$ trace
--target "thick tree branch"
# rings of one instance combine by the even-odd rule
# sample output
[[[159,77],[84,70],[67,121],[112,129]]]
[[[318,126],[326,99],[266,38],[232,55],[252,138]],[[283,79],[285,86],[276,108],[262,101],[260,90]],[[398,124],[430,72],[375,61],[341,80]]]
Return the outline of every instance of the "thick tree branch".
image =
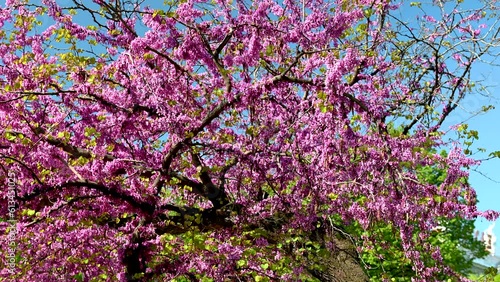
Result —
[[[93,157],[92,153],[91,152],[77,147],[69,144],[66,142],[50,136],[49,136],[44,140],[48,143],[56,147],[60,148],[67,153],[76,158],[83,157],[88,159],[92,159]],[[115,157],[111,155],[107,154],[102,157],[106,161],[110,161],[115,160]]]
[[[40,188],[34,190],[33,192],[17,198],[21,201],[29,201],[45,193],[62,189],[68,188],[72,188],[85,187],[100,192],[106,196],[123,201],[147,214],[152,214],[156,209],[154,205],[140,200],[128,194],[124,191],[111,187],[106,186],[102,184],[96,182],[84,180],[77,181],[69,181],[65,183],[59,185],[53,186],[43,186]]]

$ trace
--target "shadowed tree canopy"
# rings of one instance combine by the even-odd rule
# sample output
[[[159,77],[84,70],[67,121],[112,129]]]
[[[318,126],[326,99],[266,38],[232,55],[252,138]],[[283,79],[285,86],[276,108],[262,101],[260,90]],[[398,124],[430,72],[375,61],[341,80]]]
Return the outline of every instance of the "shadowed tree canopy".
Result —
[[[405,259],[410,262],[416,280],[429,281],[444,272],[454,274],[441,263],[431,267],[423,262],[423,253],[430,253],[438,263],[441,255],[426,239],[442,219],[498,216],[495,212],[477,212],[474,189],[462,180],[475,160],[468,158],[457,142],[442,142],[444,121],[474,87],[469,75],[476,62],[492,55],[498,42],[497,3],[478,1],[473,9],[458,1],[438,1],[434,4],[413,3],[403,7],[421,15],[408,21],[401,17],[402,4],[386,0],[229,1],[223,0],[140,1],[134,0],[54,1],[8,0],[0,10],[0,166],[2,179],[15,175],[16,191],[1,190],[0,224],[2,249],[8,245],[15,230],[16,271],[4,266],[0,275],[8,280],[27,281],[367,281],[358,250],[378,244],[369,237],[356,238],[345,232],[344,226],[355,223],[368,233],[382,223],[392,225]],[[439,185],[421,180],[417,169],[430,165],[447,171]],[[16,200],[16,225],[10,224],[7,199]],[[450,150],[446,157],[433,152],[444,146]],[[402,128],[397,133],[389,130],[391,124]]]

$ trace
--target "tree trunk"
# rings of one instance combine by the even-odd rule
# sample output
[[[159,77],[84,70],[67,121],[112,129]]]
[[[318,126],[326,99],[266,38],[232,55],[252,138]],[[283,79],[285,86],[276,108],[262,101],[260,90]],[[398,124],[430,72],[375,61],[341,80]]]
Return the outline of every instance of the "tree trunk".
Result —
[[[326,256],[318,257],[312,260],[308,260],[306,267],[311,275],[323,282],[361,282],[370,281],[362,266],[356,247],[351,239],[346,236],[340,231],[334,231],[326,232],[322,229],[318,229],[312,234],[311,239],[321,244],[322,248],[326,248],[327,243],[333,244],[333,250]],[[320,267],[314,267],[315,265]]]

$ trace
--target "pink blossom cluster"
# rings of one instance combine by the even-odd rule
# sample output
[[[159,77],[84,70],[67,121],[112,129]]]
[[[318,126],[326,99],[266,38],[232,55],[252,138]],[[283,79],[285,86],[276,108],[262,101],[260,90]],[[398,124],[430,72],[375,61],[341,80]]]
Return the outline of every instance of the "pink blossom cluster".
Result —
[[[402,115],[420,116],[418,102],[446,91],[466,92],[467,82],[446,72],[445,63],[436,68],[443,76],[422,75],[422,80],[412,80],[394,52],[392,23],[385,17],[398,6],[380,0],[350,1],[206,1],[188,0],[175,7],[117,7],[110,1],[94,1],[91,7],[100,7],[107,17],[95,13],[97,24],[87,15],[88,26],[77,23],[88,10],[78,10],[75,16],[55,1],[45,0],[41,4],[25,5],[25,1],[8,1],[0,11],[0,79],[2,84],[0,107],[0,167],[17,171],[19,273],[14,277],[18,281],[72,280],[99,277],[103,280],[129,280],[133,270],[144,278],[172,279],[199,273],[220,282],[258,274],[274,280],[296,280],[305,267],[298,262],[287,265],[291,271],[281,271],[265,264],[283,265],[288,254],[268,232],[285,236],[308,233],[335,216],[346,225],[358,221],[367,231],[377,222],[390,223],[399,230],[403,245],[419,279],[430,279],[440,268],[425,268],[415,247],[415,226],[419,226],[424,238],[440,218],[488,216],[492,220],[498,213],[477,211],[474,201],[460,200],[476,193],[463,179],[469,176],[466,169],[477,162],[466,157],[459,147],[452,148],[446,157],[434,153],[443,147],[441,121],[428,125],[420,118],[404,130]],[[442,185],[427,184],[418,177],[418,168],[432,166],[448,171]],[[479,35],[465,24],[456,27],[466,38]],[[40,31],[34,22],[41,17],[56,22]],[[427,71],[433,66],[422,56],[413,61]],[[464,69],[470,64],[461,54],[451,53]],[[440,28],[441,19],[427,17],[428,24]],[[429,250],[437,262],[441,260],[440,250]],[[7,205],[0,206],[0,218],[6,218]],[[438,29],[432,36],[455,36]],[[9,225],[0,221],[2,235]],[[7,244],[5,235],[0,236],[1,246]],[[11,277],[3,270],[1,277]]]

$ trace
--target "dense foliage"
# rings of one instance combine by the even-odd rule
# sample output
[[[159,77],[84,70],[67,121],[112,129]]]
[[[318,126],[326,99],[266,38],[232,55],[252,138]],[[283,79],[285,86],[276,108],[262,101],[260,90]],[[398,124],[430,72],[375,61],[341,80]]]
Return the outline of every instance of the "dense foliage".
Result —
[[[220,0],[142,1],[134,0],[54,1],[8,0],[0,12],[0,129],[0,168],[9,189],[1,190],[0,224],[2,248],[8,249],[0,276],[17,281],[186,280],[245,281],[334,280],[344,268],[332,266],[332,260],[339,252],[356,274],[352,281],[367,280],[356,260],[356,249],[343,227],[355,223],[365,231],[376,230],[382,222],[397,235],[405,262],[411,262],[414,278],[426,281],[452,270],[440,264],[441,254],[427,239],[443,220],[456,218],[497,217],[496,212],[477,212],[474,190],[463,180],[470,165],[477,163],[465,155],[458,142],[442,142],[444,120],[475,87],[470,79],[471,66],[488,54],[497,40],[498,26],[487,18],[496,14],[495,0],[472,8],[459,1],[436,1],[425,8],[418,2],[403,7],[421,15],[409,22],[400,17],[401,5],[387,0],[232,1]],[[417,169],[432,165],[447,172],[439,186],[420,180]],[[359,239],[359,248],[378,246],[376,238],[365,236]],[[432,150],[447,147],[450,152],[445,157]],[[402,126],[398,133],[388,131],[388,124]],[[427,265],[425,255],[430,253],[436,265]]]
[[[439,248],[442,258],[442,263],[453,270],[456,273],[466,276],[470,274],[473,264],[473,260],[487,256],[489,254],[486,250],[484,243],[474,236],[474,221],[457,216],[453,218],[438,219],[439,225],[434,228],[429,236],[425,241],[431,245]],[[372,237],[375,244],[370,248],[365,250],[362,254],[362,259],[366,264],[371,281],[381,281],[385,278],[394,278],[398,281],[410,281],[414,274],[411,262],[405,257],[404,252],[401,247],[401,241],[392,226],[383,223],[379,223],[379,227],[366,231],[355,225],[349,227],[349,233],[353,236],[361,236],[365,234]],[[432,166],[428,166],[420,169],[418,171],[420,181],[439,186],[446,177],[446,171]],[[436,260],[430,253],[422,252],[422,259],[425,266],[431,267],[436,265]],[[455,277],[446,273],[440,273],[436,278],[440,281],[446,281]],[[446,155],[443,151],[441,154]]]

